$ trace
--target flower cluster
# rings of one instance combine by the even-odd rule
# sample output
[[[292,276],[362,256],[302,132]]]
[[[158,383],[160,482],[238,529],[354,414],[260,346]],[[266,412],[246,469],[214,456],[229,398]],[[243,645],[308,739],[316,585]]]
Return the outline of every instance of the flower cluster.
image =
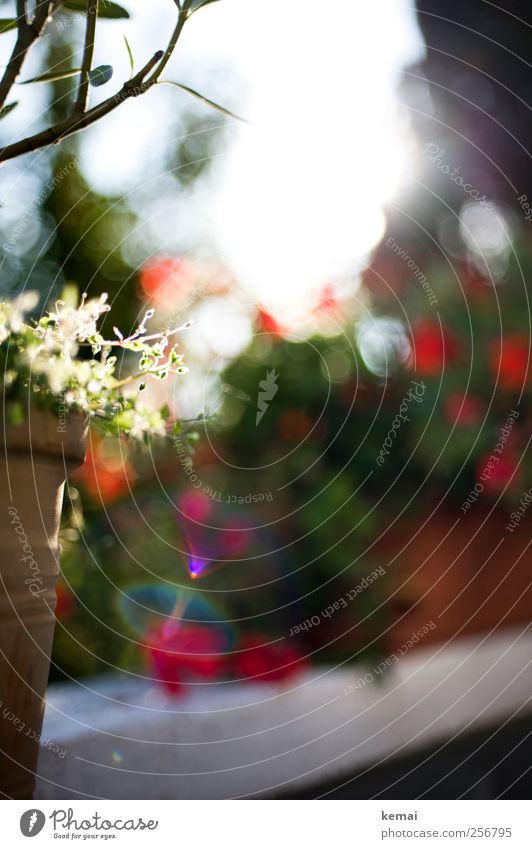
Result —
[[[224,652],[223,639],[214,627],[196,623],[186,623],[172,629],[163,628],[147,638],[149,665],[153,676],[169,693],[178,694],[182,692],[184,684],[199,679],[214,681],[223,677],[250,682],[266,681],[271,682],[282,682],[302,673],[307,665],[304,655],[296,648],[282,641],[277,643],[264,634],[254,633],[244,635],[234,652]]]
[[[441,294],[438,317],[427,317],[425,307],[413,291],[403,291],[401,307],[409,317],[411,356],[406,369],[423,379],[427,386],[427,402],[422,409],[412,410],[412,426],[404,448],[415,455],[412,461],[421,463],[421,470],[440,485],[452,485],[460,496],[473,491],[474,499],[503,497],[510,505],[519,498],[522,488],[532,482],[529,466],[525,461],[526,442],[530,427],[532,392],[532,371],[530,367],[530,345],[528,295],[520,284],[519,275],[511,271],[497,286],[463,261],[456,269],[456,279],[452,280],[447,270],[437,263],[432,266],[432,277]],[[512,410],[515,420],[500,452],[496,450]],[[528,251],[520,250],[520,261],[526,269]],[[397,468],[409,458],[397,452]]]
[[[107,339],[99,332],[98,325],[103,315],[109,311],[106,294],[89,300],[84,295],[79,304],[57,301],[54,309],[32,322],[27,321],[28,314],[37,306],[39,298],[36,292],[28,292],[10,301],[0,302],[0,356],[3,378],[3,390],[9,416],[14,423],[23,417],[25,408],[31,404],[52,409],[80,411],[97,420],[112,433],[124,433],[136,438],[146,438],[150,435],[166,435],[170,410],[166,406],[153,410],[140,400],[148,377],[163,381],[170,375],[180,375],[186,372],[177,344],[171,344],[170,339],[190,324],[156,333],[149,333],[146,324],[154,315],[154,310],[148,310],[134,333],[126,337],[117,327],[113,328],[115,338]],[[125,378],[117,374],[117,356],[112,353],[118,349],[122,355],[120,365],[128,369]],[[137,359],[136,368],[130,368],[128,360],[133,353]]]

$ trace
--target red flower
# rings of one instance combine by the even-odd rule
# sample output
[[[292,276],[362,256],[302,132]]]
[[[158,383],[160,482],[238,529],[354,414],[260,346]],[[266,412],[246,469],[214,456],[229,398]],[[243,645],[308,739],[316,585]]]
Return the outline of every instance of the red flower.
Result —
[[[74,472],[73,477],[88,493],[95,502],[110,503],[117,500],[129,492],[131,482],[135,477],[133,469],[126,459],[119,456],[106,456],[102,449],[101,441],[91,435],[91,445],[88,450],[84,464]]]
[[[521,471],[518,465],[518,457],[511,452],[506,455],[500,456],[498,462],[492,460],[492,455],[488,455],[484,457],[478,462],[476,480],[480,483],[484,485],[484,492],[493,495],[498,495],[508,487],[513,490],[519,483],[521,478]]]
[[[193,282],[193,277],[189,263],[181,259],[169,257],[157,257],[148,261],[141,270],[139,282],[142,292],[149,300],[158,303],[174,303],[182,298],[187,293]]]
[[[160,632],[147,640],[153,642],[148,651],[152,673],[168,691],[176,693],[181,690],[183,684],[196,678],[215,679],[221,674],[226,666],[226,657],[224,653],[227,643],[226,637],[222,631],[213,626],[196,623],[179,623],[170,633]]]
[[[314,310],[315,313],[325,313],[333,311],[338,307],[338,300],[335,296],[333,286],[330,284],[326,284],[321,291],[318,298],[318,302]]]
[[[476,396],[464,394],[460,392],[452,392],[445,398],[444,403],[445,414],[451,423],[466,426],[473,426],[480,422],[484,411],[484,407],[482,401]]]
[[[57,601],[56,602],[55,615],[58,620],[61,620],[71,615],[75,606],[75,599],[70,590],[62,583],[58,583],[56,590]]]
[[[439,374],[444,366],[450,364],[456,359],[458,351],[458,344],[453,334],[447,328],[440,328],[439,324],[429,320],[418,322],[413,331],[414,363],[417,374],[429,376]]]
[[[239,676],[247,678],[272,681],[285,680],[298,672],[307,665],[305,659],[293,646],[283,641],[275,643],[268,643],[268,637],[258,634],[245,637],[239,647],[242,650],[235,655],[235,671]]]
[[[270,313],[260,307],[258,310],[258,328],[260,332],[269,333],[275,336],[281,336],[285,333],[285,329]]]
[[[515,333],[506,336],[501,340],[493,340],[489,347],[489,364],[494,379],[499,387],[507,391],[517,391],[521,389],[525,381],[529,367],[529,338],[524,334]]]

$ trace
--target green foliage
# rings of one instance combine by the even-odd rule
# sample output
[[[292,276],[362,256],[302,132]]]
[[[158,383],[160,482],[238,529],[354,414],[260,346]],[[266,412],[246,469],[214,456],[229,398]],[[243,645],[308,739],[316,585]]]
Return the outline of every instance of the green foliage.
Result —
[[[14,101],[7,104],[1,109],[0,110],[0,119],[1,119],[8,115],[11,111],[17,107],[18,103],[18,101]]]
[[[36,77],[20,81],[19,84],[24,85],[36,83],[50,83],[80,75],[80,68],[76,69],[71,69],[63,71],[47,73]]]
[[[111,65],[105,64],[93,68],[88,74],[90,85],[94,87],[99,87],[107,83],[113,77],[113,69]]]
[[[184,84],[178,82],[167,80],[161,80],[160,83],[172,86],[182,90],[199,100],[203,103],[224,115],[245,123],[247,121],[227,108],[208,98],[196,90]]]
[[[134,59],[132,51],[128,40],[125,34],[123,36],[128,56],[130,66],[131,76],[133,76],[134,72]]]
[[[13,29],[16,29],[17,25],[17,19],[7,19],[3,18],[5,19],[0,19],[0,34],[7,32]]]
[[[126,19],[130,17],[128,11],[119,5],[109,0],[101,0],[98,12],[98,17],[110,19]],[[86,0],[65,0],[63,7],[66,11],[73,12],[86,13],[87,9],[87,4]]]

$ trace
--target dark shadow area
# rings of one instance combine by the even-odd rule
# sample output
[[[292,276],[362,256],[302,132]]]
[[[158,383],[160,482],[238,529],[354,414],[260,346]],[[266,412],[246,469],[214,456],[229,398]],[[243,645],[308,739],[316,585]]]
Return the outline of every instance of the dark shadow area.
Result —
[[[280,797],[286,799],[459,799],[530,799],[532,776],[531,769],[532,715],[514,722],[473,734],[461,735],[456,739],[419,752],[406,758],[393,759],[381,766],[370,768],[351,777],[346,776],[333,784],[319,785],[306,792]]]

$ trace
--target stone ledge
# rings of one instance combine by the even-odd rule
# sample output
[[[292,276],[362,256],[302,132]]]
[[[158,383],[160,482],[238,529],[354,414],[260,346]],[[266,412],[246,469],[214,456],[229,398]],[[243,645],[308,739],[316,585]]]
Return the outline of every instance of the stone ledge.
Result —
[[[246,797],[272,797],[324,782],[333,783],[366,766],[412,752],[462,732],[478,730],[532,710],[532,631],[530,625],[409,652],[371,685],[354,687],[368,670],[352,666],[337,670],[315,669],[286,684],[193,685],[181,699],[172,698],[145,680],[134,676],[101,678],[50,686],[45,717],[36,798],[43,799],[203,799]],[[52,747],[60,747],[62,757]]]

